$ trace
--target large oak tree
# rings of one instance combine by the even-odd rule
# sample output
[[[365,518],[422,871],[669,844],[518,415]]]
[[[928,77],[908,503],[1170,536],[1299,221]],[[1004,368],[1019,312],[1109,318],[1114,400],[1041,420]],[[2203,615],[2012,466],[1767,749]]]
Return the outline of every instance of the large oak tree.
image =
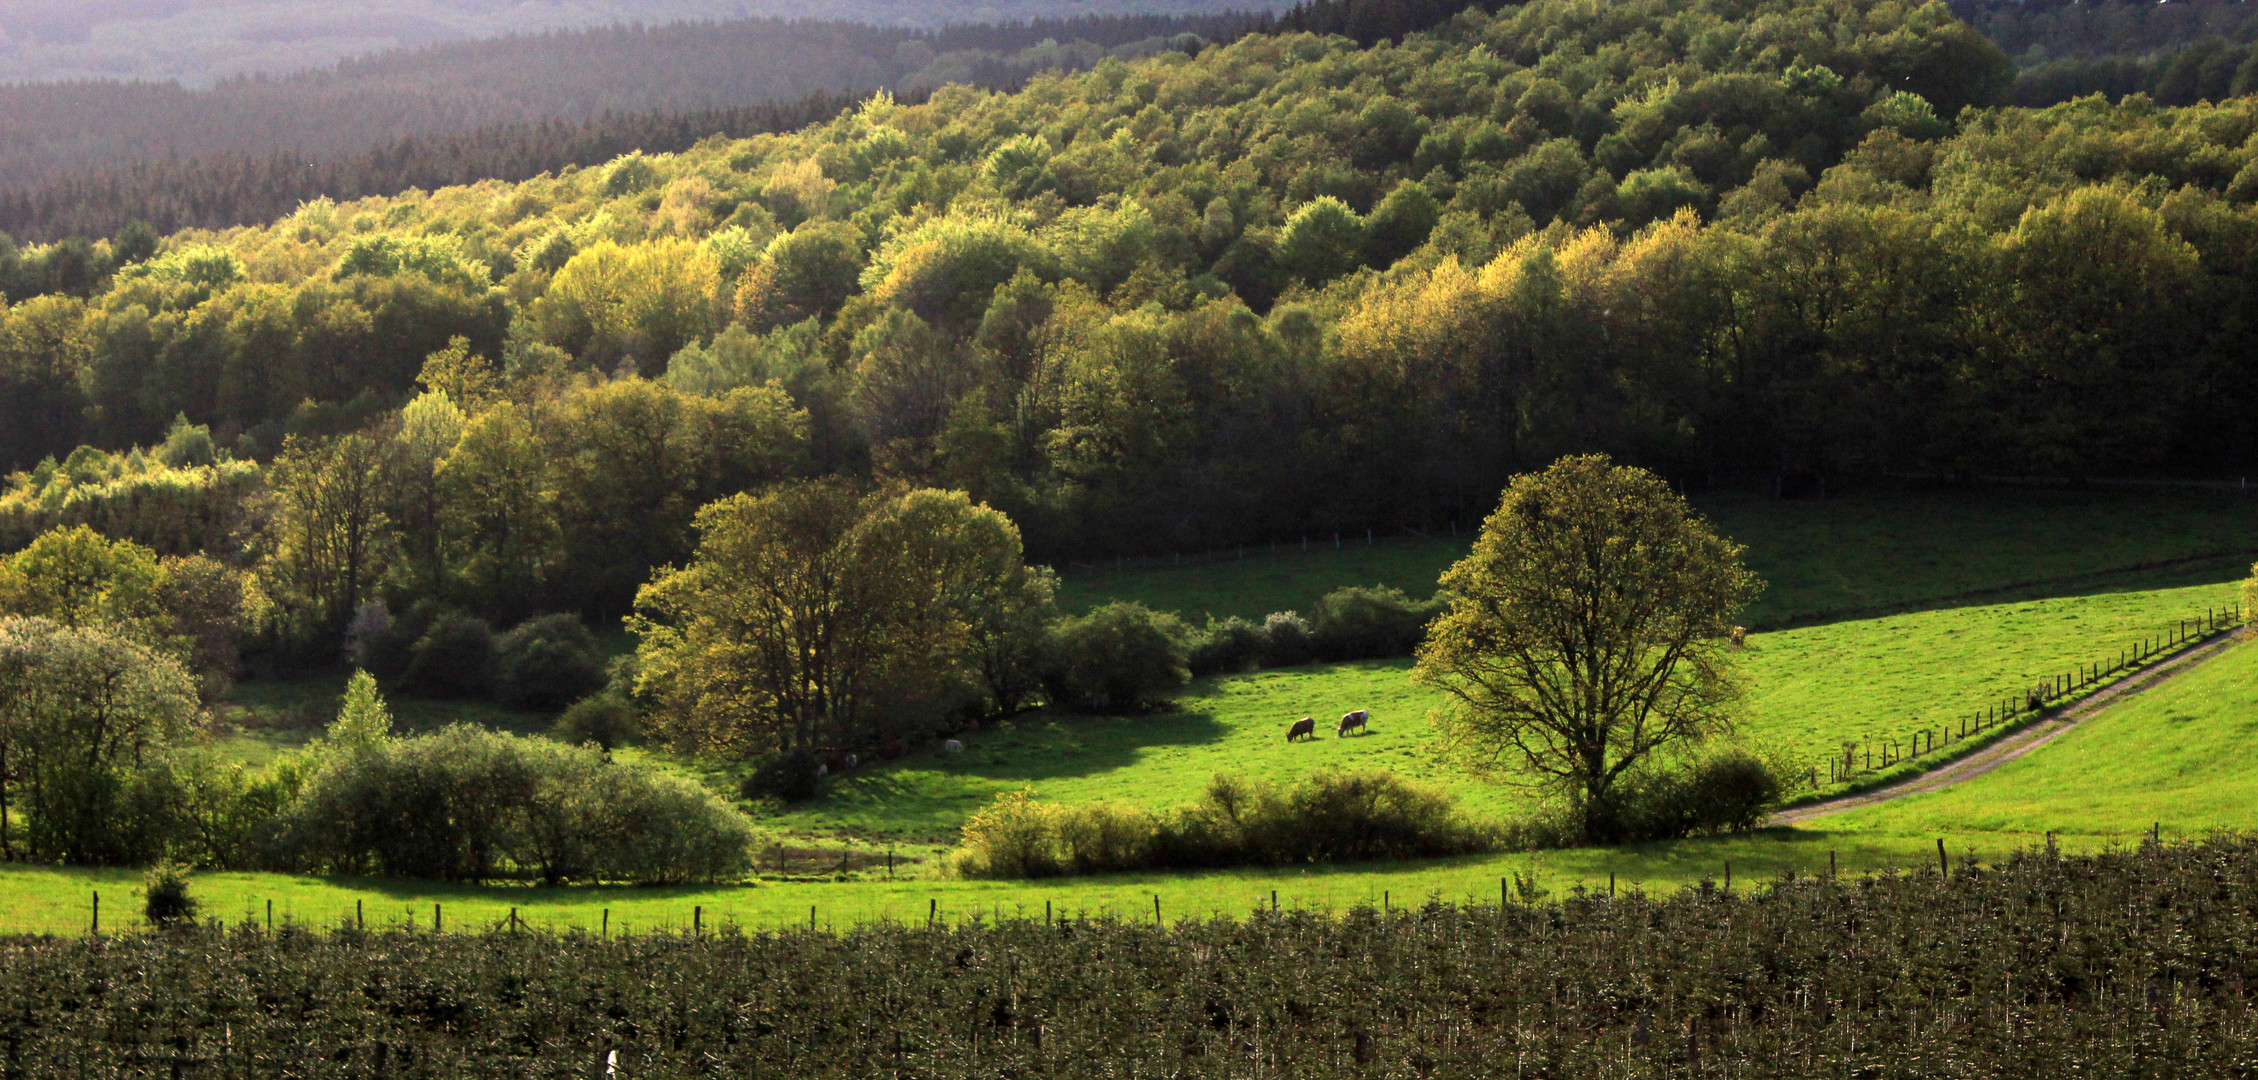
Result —
[[[1733,618],[1761,587],[1741,563],[1742,547],[1718,535],[1657,475],[1594,455],[1564,458],[1542,472],[1516,477],[1468,555],[1441,579],[1453,600],[1420,649],[1415,676],[1446,691],[1452,702],[1437,718],[1450,748],[1478,771],[1512,771],[1575,802],[1587,838],[1605,842],[1617,833],[1620,779],[1661,751],[1727,731],[1736,688],[1724,653]]]

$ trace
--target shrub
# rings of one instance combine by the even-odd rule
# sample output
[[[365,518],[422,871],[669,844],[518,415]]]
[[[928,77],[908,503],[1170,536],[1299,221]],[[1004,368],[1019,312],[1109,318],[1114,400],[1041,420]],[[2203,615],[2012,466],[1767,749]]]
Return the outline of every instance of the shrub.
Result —
[[[583,698],[563,711],[551,729],[553,737],[570,745],[593,743],[607,752],[632,740],[640,732],[639,723],[633,703],[625,697],[607,690]]]
[[[397,680],[405,674],[417,641],[429,627],[441,609],[428,603],[416,604],[403,613],[394,614],[380,600],[361,605],[346,628],[345,653],[349,662],[382,680]]]
[[[1054,704],[1083,711],[1134,712],[1147,707],[1189,680],[1188,656],[1189,632],[1179,618],[1132,603],[1112,602],[1078,618],[1063,619],[1053,627],[1050,668],[1044,682]]]
[[[1199,802],[1163,816],[1102,803],[1072,808],[1036,801],[1028,790],[1008,793],[969,820],[947,865],[954,874],[977,878],[1024,878],[1062,874],[1248,865],[1289,865],[1372,859],[1394,859],[1477,853],[1495,848],[1494,833],[1461,817],[1448,794],[1408,782],[1386,771],[1322,773],[1293,788],[1217,775]]]
[[[749,801],[771,798],[790,804],[804,801],[819,794],[818,761],[813,753],[803,749],[772,754],[757,760],[753,770],[741,783],[740,794]]]
[[[1203,676],[1244,672],[1259,666],[1268,641],[1262,628],[1236,615],[1220,621],[1212,619],[1188,653],[1187,666],[1193,676]]]
[[[178,863],[162,862],[150,868],[144,875],[144,917],[152,926],[163,928],[193,920],[201,908],[200,901],[191,895],[188,868]]]
[[[987,879],[1032,878],[1054,876],[1062,871],[1058,848],[1057,820],[1064,809],[1055,804],[1035,802],[1031,789],[1002,793],[987,807],[974,813],[962,828],[959,846],[948,856],[947,865],[958,876]]]
[[[1055,816],[1054,825],[1064,862],[1074,873],[1097,873],[1147,867],[1156,849],[1158,823],[1151,813],[1103,802],[1064,810]]]
[[[1266,618],[1263,628],[1264,647],[1260,663],[1265,667],[1285,667],[1308,663],[1315,653],[1309,622],[1296,611],[1273,612]]]
[[[1761,825],[1786,789],[1779,772],[1761,758],[1743,749],[1728,749],[1674,771],[1655,770],[1638,776],[1625,783],[1617,812],[1620,836],[1578,839],[1641,841],[1675,839],[1698,834],[1717,834],[1746,831]]]
[[[547,710],[559,709],[602,688],[606,681],[605,654],[577,615],[555,614],[527,619],[493,642],[492,689],[497,700],[513,706]]]
[[[1310,639],[1316,657],[1330,661],[1388,658],[1412,655],[1423,638],[1429,622],[1444,609],[1442,597],[1416,602],[1394,587],[1351,587],[1328,593],[1313,609],[1310,619]]]
[[[1711,756],[1686,773],[1680,786],[1692,832],[1709,834],[1743,832],[1760,826],[1778,802],[1786,787],[1779,771],[1753,753],[1735,749]]]
[[[435,616],[411,648],[402,678],[402,687],[411,693],[429,697],[461,697],[484,696],[490,688],[490,668],[494,650],[493,634],[485,621],[458,611],[444,611]]]
[[[612,762],[593,749],[459,725],[435,734],[397,739],[325,759],[283,815],[280,849],[291,863],[306,870],[472,881],[508,876],[533,877],[546,882],[621,880],[646,883],[725,880],[749,868],[751,828],[743,816],[700,787],[638,767]]]

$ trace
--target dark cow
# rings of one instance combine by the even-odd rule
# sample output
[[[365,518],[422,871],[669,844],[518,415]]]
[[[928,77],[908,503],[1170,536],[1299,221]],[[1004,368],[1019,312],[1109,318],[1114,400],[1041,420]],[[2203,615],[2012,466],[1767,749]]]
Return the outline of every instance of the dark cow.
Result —
[[[1369,716],[1368,710],[1358,710],[1345,714],[1338,723],[1337,730],[1337,737],[1344,736],[1352,730],[1369,730],[1366,726]]]
[[[1729,638],[1730,646],[1735,649],[1740,649],[1745,646],[1748,632],[1743,626],[1732,626],[1729,631]]]
[[[879,753],[884,760],[897,760],[905,756],[908,747],[905,739],[893,738],[881,744]]]
[[[1300,737],[1314,738],[1315,721],[1313,717],[1306,716],[1290,725],[1287,734],[1287,741],[1291,742]]]
[[[823,765],[833,772],[843,771],[846,767],[845,753],[839,748],[832,745],[819,749],[819,759]]]

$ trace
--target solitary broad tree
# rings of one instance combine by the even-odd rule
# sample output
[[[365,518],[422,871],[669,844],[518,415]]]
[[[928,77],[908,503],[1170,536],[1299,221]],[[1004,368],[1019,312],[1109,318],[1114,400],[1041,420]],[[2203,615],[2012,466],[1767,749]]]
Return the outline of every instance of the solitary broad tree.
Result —
[[[1471,551],[1441,579],[1453,601],[1421,646],[1415,676],[1444,690],[1452,700],[1437,720],[1452,750],[1480,772],[1515,772],[1574,801],[1589,839],[1612,839],[1619,817],[1618,780],[1662,749],[1727,731],[1736,687],[1724,654],[1733,618],[1761,587],[1740,562],[1744,548],[1716,534],[1658,476],[1596,456],[1565,458],[1544,471],[1516,478]]]

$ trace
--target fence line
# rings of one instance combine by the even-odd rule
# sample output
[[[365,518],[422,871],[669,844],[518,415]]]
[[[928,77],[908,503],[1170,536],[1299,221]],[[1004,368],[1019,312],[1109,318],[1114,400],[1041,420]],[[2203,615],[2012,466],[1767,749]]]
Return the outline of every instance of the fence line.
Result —
[[[1062,563],[1064,569],[1087,574],[1117,573],[1207,565],[1244,560],[1250,553],[1258,556],[1329,550],[1341,552],[1351,547],[1371,547],[1410,540],[1457,539],[1463,535],[1455,518],[1440,527],[1395,526],[1392,530],[1370,527],[1359,533],[1355,530],[1308,534],[1282,541],[1276,540],[1186,552],[1070,559]]]
[[[1844,742],[1840,755],[1832,753],[1802,774],[1803,790],[1818,791],[1830,786],[1880,778],[1890,768],[1956,747],[1971,739],[2026,723],[2098,687],[2117,681],[2156,657],[2180,651],[2190,644],[2245,625],[2245,618],[2238,602],[2226,609],[2207,609],[2201,617],[2181,620],[2171,632],[2143,639],[2095,662],[2077,664],[2073,669],[2038,682],[2018,696],[2011,695],[1986,703],[1982,709],[1962,713],[1896,738]]]

